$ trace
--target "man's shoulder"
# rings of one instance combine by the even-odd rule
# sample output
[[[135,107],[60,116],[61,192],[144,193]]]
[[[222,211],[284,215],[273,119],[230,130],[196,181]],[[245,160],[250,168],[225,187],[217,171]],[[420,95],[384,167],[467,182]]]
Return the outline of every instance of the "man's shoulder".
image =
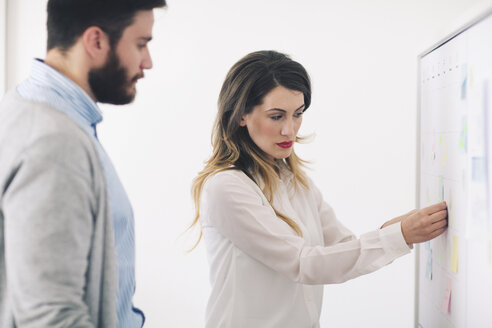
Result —
[[[66,114],[47,104],[26,99],[20,96],[15,90],[11,90],[5,96],[0,103],[0,140],[5,139],[16,140],[21,141],[25,145],[46,137],[51,138],[63,138],[66,142],[75,141],[89,147],[92,142],[88,134],[80,127]]]
[[[43,161],[55,164],[70,165],[75,168],[85,162],[84,168],[88,163],[94,163],[97,157],[97,152],[90,136],[69,117],[62,112],[46,104],[25,99],[18,95],[15,90],[11,90],[2,100],[0,104],[0,158],[2,159],[0,164],[10,166],[26,158],[35,158],[38,162]]]
[[[34,101],[24,98],[18,94],[16,90],[10,90],[4,97],[0,103],[0,116],[3,122],[15,123],[15,129],[26,127],[30,124],[34,124],[30,128],[35,128],[35,130],[44,130],[48,132],[56,130],[65,131],[82,132],[75,122],[64,113],[48,104]],[[77,126],[77,130],[73,128]]]

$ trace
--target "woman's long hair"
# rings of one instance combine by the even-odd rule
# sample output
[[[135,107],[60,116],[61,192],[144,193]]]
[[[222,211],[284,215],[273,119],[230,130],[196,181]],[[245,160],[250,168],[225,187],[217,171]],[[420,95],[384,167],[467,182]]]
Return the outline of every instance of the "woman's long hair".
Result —
[[[298,235],[303,236],[301,230],[294,220],[279,212],[274,208],[272,203],[274,193],[278,185],[279,173],[283,165],[293,174],[293,180],[295,187],[299,184],[307,188],[308,184],[306,176],[302,169],[305,162],[298,157],[293,150],[288,158],[281,160],[270,159],[251,139],[246,127],[241,127],[240,123],[243,116],[250,113],[254,107],[261,104],[265,95],[278,86],[282,86],[288,89],[302,92],[304,96],[305,111],[309,106],[311,101],[311,88],[309,76],[303,66],[286,55],[275,51],[259,51],[248,54],[240,60],[230,69],[222,86],[218,101],[218,112],[214,125],[212,136],[213,154],[205,163],[205,167],[198,174],[192,182],[192,195],[194,200],[195,210],[194,220],[190,227],[194,226],[199,220],[199,209],[201,193],[207,178],[221,171],[233,169],[241,170],[246,174],[258,185],[262,180],[263,192],[278,217],[289,225]],[[195,245],[199,243],[202,235],[200,231],[200,237]],[[296,136],[296,141],[302,140]]]

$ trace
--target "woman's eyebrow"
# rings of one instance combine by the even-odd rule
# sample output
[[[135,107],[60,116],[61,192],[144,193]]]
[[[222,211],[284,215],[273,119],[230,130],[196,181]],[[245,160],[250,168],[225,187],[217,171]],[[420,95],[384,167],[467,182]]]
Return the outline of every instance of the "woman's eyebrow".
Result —
[[[287,112],[286,110],[279,108],[271,108],[265,111],[276,111]],[[296,111],[297,111],[303,108],[304,106],[305,108],[305,104],[302,105],[295,110]]]

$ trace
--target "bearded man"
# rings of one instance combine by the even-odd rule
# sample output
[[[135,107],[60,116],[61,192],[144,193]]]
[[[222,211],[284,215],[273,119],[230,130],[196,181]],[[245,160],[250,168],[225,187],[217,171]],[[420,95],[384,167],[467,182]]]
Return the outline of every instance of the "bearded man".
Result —
[[[144,314],[133,306],[132,300],[135,289],[134,226],[132,208],[122,185],[109,158],[97,138],[96,126],[103,119],[97,103],[128,104],[135,98],[137,81],[144,76],[143,71],[152,67],[152,62],[147,44],[152,39],[153,9],[166,6],[165,0],[49,0],[47,4],[48,25],[47,53],[45,59],[35,59],[29,78],[6,94],[0,105],[0,327],[143,327]]]

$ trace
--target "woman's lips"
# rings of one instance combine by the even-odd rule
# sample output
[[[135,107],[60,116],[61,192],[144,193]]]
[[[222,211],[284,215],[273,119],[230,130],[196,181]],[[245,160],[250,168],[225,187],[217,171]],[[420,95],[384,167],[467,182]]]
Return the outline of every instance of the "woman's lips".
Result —
[[[288,141],[288,142],[277,143],[278,146],[285,149],[288,148],[292,147],[293,143],[292,141]]]

